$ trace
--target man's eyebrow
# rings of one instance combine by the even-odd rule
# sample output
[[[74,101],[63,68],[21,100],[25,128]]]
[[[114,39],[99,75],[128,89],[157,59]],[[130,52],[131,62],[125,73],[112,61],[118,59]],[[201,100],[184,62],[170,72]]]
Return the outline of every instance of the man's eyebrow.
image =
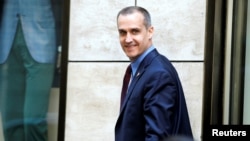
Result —
[[[129,32],[134,31],[140,31],[141,29],[137,27],[135,27],[130,29],[129,28]],[[128,32],[124,29],[118,29],[119,32]]]
[[[133,28],[130,30],[140,30],[140,28]]]
[[[122,32],[126,32],[125,31],[124,29],[118,29],[118,31]]]

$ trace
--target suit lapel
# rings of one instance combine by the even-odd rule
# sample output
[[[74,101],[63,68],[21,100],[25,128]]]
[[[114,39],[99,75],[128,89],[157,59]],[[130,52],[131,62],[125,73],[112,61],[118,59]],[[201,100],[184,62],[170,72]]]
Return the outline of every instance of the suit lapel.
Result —
[[[135,88],[136,84],[141,77],[145,71],[148,65],[150,65],[154,57],[158,56],[159,54],[155,48],[154,50],[149,53],[143,60],[140,65],[136,73],[135,72],[135,76],[133,76],[133,79],[129,87],[128,92],[125,98],[124,102],[122,106],[121,112],[122,112],[124,108],[127,104],[127,100],[128,101],[130,97],[133,92],[134,88]]]

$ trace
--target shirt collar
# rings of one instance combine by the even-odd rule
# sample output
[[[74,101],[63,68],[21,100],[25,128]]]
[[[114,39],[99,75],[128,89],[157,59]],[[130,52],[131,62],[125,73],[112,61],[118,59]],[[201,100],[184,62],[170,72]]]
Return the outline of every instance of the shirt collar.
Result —
[[[135,61],[131,62],[132,74],[132,76],[135,76],[135,74],[140,64],[147,54],[151,52],[155,47],[153,45],[151,46],[145,51],[144,52],[144,53],[139,56]]]

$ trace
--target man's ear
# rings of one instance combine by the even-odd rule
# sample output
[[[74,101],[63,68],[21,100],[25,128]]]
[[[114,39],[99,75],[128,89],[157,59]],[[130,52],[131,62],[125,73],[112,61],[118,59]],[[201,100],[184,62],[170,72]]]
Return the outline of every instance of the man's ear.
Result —
[[[154,31],[154,27],[152,26],[151,25],[148,29],[149,35],[149,39],[153,39],[152,38]]]

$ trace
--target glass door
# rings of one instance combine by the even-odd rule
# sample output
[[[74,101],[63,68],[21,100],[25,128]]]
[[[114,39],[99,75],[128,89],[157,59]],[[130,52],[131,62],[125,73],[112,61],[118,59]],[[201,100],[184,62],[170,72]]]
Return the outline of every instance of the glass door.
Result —
[[[248,0],[247,15],[247,26],[246,41],[245,62],[245,74],[244,95],[244,103],[243,120],[243,124],[250,124],[250,115],[249,111],[250,103],[250,72],[250,3]]]
[[[61,71],[61,52],[65,52],[62,46],[62,12],[63,0],[1,0],[0,5],[0,141],[26,141],[30,140],[37,141],[56,141],[58,136],[58,126],[59,110]]]

